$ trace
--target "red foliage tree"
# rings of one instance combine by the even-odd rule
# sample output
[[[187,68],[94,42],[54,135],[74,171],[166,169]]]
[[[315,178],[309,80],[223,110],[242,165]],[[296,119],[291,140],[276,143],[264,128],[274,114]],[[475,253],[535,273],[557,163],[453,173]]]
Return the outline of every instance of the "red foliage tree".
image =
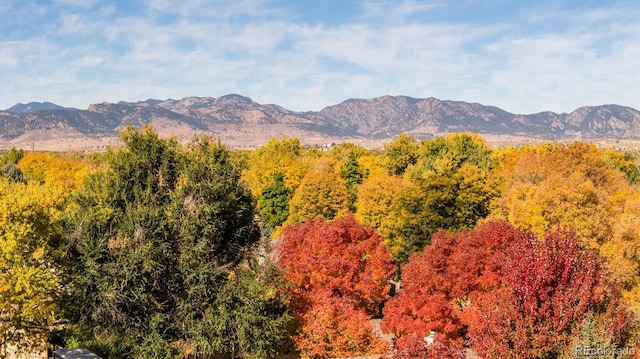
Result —
[[[392,355],[388,355],[383,359],[441,359],[445,358],[450,359],[464,359],[464,354],[461,341],[458,341],[454,343],[436,337],[436,339],[428,346],[423,338],[420,338],[416,335],[411,335],[403,337],[404,344],[401,349],[396,352]]]
[[[410,336],[424,337],[432,330],[437,332],[443,343],[458,346],[467,328],[467,310],[477,299],[480,295],[499,285],[505,260],[504,254],[511,244],[522,239],[524,235],[504,221],[491,221],[478,225],[475,230],[452,233],[442,231],[433,235],[431,244],[420,254],[412,256],[402,272],[402,291],[385,305],[382,326],[383,330],[392,332],[399,338],[397,344],[400,349],[409,344]]]
[[[384,351],[388,345],[384,343],[377,337],[368,321],[374,315],[378,314],[382,303],[388,299],[389,286],[387,282],[395,270],[388,251],[382,242],[382,237],[369,228],[361,226],[350,216],[330,222],[321,219],[309,220],[301,225],[285,227],[278,249],[278,262],[285,271],[286,278],[292,283],[291,294],[291,307],[299,325],[298,333],[294,337],[297,347],[305,356],[318,357],[367,354]]]
[[[474,349],[486,357],[518,358],[529,357],[548,358],[566,353],[571,342],[576,336],[586,318],[594,318],[602,324],[611,343],[624,344],[627,327],[626,310],[620,299],[620,293],[607,283],[606,273],[600,260],[590,252],[580,247],[573,235],[558,231],[547,235],[542,242],[528,235],[524,241],[515,242],[505,267],[502,286],[480,298],[474,306],[469,325],[469,338]]]

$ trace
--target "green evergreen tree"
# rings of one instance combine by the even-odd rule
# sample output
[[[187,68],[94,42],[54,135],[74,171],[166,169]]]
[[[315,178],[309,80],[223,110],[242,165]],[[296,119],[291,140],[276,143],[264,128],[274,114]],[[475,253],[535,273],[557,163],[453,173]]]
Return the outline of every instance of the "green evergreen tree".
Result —
[[[233,337],[213,337],[220,327],[226,325],[226,319],[220,315],[219,296],[240,263],[248,258],[259,239],[259,233],[254,222],[254,203],[249,191],[239,183],[239,173],[231,164],[228,151],[219,144],[205,138],[197,140],[184,149],[173,139],[160,139],[150,127],[138,131],[129,127],[120,135],[125,148],[110,151],[106,157],[106,168],[87,179],[85,186],[75,198],[75,209],[69,216],[70,229],[68,246],[66,291],[62,302],[70,333],[95,351],[107,357],[159,358],[198,357],[240,350],[248,357],[253,351],[252,346]],[[266,318],[263,322],[283,323],[282,313],[265,311],[259,312]],[[232,310],[251,311],[253,303],[243,302]],[[271,327],[255,327],[271,335]],[[281,297],[271,298],[276,306]],[[249,276],[246,281],[259,280]]]
[[[8,179],[12,183],[27,183],[25,178],[21,169],[13,164],[9,163],[0,168],[0,177],[4,177]]]
[[[352,212],[356,212],[355,204],[357,197],[358,185],[360,185],[366,176],[360,168],[358,163],[357,158],[354,152],[349,152],[341,168],[340,175],[342,179],[344,179],[347,184],[349,191],[349,199],[350,205]]]
[[[362,182],[365,177],[364,173],[361,171],[357,161],[356,155],[352,152],[350,152],[342,166],[340,174],[341,176],[346,182],[350,187],[356,186],[362,183]]]
[[[284,280],[275,264],[265,259],[266,263],[258,264],[256,260],[249,265],[238,268],[221,289],[215,303],[217,323],[210,334],[213,345],[222,348],[227,348],[235,357],[252,358],[271,358],[280,352],[283,352],[292,345],[289,333],[282,329],[287,326],[292,318],[286,304],[288,297],[285,293]],[[273,315],[264,315],[269,312]]]
[[[612,337],[608,334],[605,325],[592,315],[588,315],[583,321],[579,334],[575,336],[570,345],[566,348],[564,353],[559,357],[563,359],[575,358],[578,359],[585,359],[592,358],[599,359],[620,358],[624,357],[623,353],[629,350],[629,348],[619,348],[615,345]]]
[[[289,200],[293,191],[286,186],[283,175],[279,173],[276,173],[271,184],[263,189],[258,200],[258,205],[261,215],[262,220],[272,228],[280,227],[285,222],[289,215]]]

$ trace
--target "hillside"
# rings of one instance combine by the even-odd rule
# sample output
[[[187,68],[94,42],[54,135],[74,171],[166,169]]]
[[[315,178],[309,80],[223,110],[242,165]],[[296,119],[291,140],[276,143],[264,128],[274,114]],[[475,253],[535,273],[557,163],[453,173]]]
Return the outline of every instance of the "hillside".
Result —
[[[606,138],[611,139],[636,139],[640,137],[640,111],[628,107],[613,105],[582,107],[570,113],[543,112],[529,115],[514,114],[496,107],[458,101],[448,101],[431,98],[421,99],[402,96],[387,96],[371,99],[351,99],[315,112],[297,112],[272,104],[260,104],[247,97],[232,94],[216,98],[206,97],[189,97],[178,100],[151,100],[136,102],[103,103],[90,105],[86,110],[71,109],[48,103],[19,104],[0,112],[0,147],[21,146],[56,147],[60,149],[99,146],[115,141],[118,131],[128,124],[139,126],[150,122],[161,135],[173,135],[186,139],[198,133],[209,133],[234,146],[256,145],[282,135],[299,137],[309,143],[338,142],[345,139],[386,140],[394,137],[402,131],[421,138],[453,132],[468,131],[485,135],[540,139]]]

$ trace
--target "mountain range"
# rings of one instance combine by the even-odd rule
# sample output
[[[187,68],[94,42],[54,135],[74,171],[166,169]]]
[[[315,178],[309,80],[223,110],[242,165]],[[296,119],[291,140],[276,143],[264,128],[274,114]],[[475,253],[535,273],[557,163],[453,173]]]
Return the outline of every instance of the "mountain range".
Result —
[[[345,140],[375,141],[388,140],[404,132],[419,138],[427,138],[448,133],[466,131],[478,133],[484,136],[501,136],[507,138],[552,139],[638,139],[640,135],[640,111],[619,105],[606,105],[581,107],[570,113],[543,112],[529,115],[514,114],[496,107],[464,102],[402,96],[385,96],[372,99],[351,99],[318,111],[295,112],[274,104],[260,104],[247,97],[233,94],[216,98],[208,97],[189,97],[178,100],[150,100],[135,102],[102,103],[90,105],[86,110],[66,108],[48,102],[19,104],[0,112],[0,147],[35,145],[43,149],[72,149],[98,147],[116,141],[118,131],[127,125],[141,126],[150,123],[162,135],[173,135],[185,139],[199,133],[208,133],[233,146],[254,146],[265,142],[272,137],[288,136],[297,137],[307,143],[339,142]]]

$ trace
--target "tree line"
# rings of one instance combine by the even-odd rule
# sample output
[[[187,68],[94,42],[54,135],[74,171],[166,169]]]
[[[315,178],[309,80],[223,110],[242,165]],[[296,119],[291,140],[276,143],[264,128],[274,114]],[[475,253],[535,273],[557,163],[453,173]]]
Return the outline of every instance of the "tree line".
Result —
[[[149,126],[139,130],[129,127],[120,134],[122,145],[94,155],[35,153],[12,149],[0,158],[0,322],[3,342],[27,350],[53,338],[86,347],[108,358],[205,358],[224,353],[236,358],[266,358],[289,354],[312,358],[383,354],[397,358],[461,357],[464,348],[470,348],[483,357],[572,357],[575,346],[626,347],[638,343],[637,314],[640,310],[639,234],[640,192],[637,184],[640,174],[633,154],[604,150],[582,143],[492,148],[478,135],[462,133],[421,141],[403,134],[376,151],[345,143],[324,151],[305,147],[296,138],[273,139],[255,151],[232,151],[209,137],[199,137],[184,145],[172,138],[160,138]],[[395,337],[395,353],[370,324],[374,318],[381,319],[381,329]],[[400,281],[403,290],[392,296],[391,283]]]

